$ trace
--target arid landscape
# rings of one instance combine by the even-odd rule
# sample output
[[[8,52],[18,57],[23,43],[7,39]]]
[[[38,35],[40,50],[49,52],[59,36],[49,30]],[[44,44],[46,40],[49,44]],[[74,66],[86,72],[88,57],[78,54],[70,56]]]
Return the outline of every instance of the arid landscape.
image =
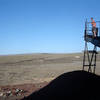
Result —
[[[34,91],[35,91],[46,85],[52,80],[56,78],[58,76],[64,73],[77,70],[82,70],[82,67],[83,53],[64,54],[54,54],[42,53],[38,54],[38,53],[36,54],[28,54],[16,55],[0,56],[0,98],[1,98],[0,100],[19,100],[23,97],[28,95]],[[97,59],[96,74],[99,75],[100,75],[100,54],[98,54]],[[7,93],[9,94],[8,96],[3,92],[7,91],[6,92],[10,91],[11,93]],[[13,90],[14,93],[12,93]],[[12,96],[9,96],[10,95]]]

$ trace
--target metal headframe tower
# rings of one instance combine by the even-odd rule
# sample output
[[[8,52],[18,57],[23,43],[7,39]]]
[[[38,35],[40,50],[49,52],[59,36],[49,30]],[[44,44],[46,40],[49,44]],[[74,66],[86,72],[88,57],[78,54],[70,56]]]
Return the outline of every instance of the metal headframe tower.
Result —
[[[85,26],[84,36],[85,44],[84,52],[83,61],[83,69],[84,71],[86,66],[89,73],[90,72],[95,73],[96,65],[96,60],[98,52],[97,51],[97,47],[94,43],[93,46],[90,50],[90,44],[89,43],[93,38],[93,34],[91,24],[91,22],[88,22],[86,19]],[[96,21],[97,26],[98,24],[97,29],[97,37],[100,36],[99,31],[100,33],[100,21]],[[92,38],[87,38],[88,36]]]

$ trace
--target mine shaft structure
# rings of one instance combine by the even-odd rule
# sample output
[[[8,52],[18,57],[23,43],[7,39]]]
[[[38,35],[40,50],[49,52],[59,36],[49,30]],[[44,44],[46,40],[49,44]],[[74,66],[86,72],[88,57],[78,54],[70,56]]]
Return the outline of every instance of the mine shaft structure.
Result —
[[[93,35],[93,31],[92,26],[90,21],[89,23],[86,19],[85,24],[85,29],[84,34],[85,46],[84,50],[83,63],[83,70],[85,70],[85,67],[89,73],[90,72],[95,73],[96,65],[97,56],[98,52],[97,51],[97,47],[100,47],[100,21],[96,21],[96,32],[97,36],[95,38]]]

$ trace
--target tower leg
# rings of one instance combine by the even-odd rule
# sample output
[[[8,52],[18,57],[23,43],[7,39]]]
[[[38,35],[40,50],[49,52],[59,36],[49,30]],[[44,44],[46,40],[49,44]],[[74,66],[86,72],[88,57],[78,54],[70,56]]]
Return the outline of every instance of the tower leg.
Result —
[[[95,45],[93,49],[94,50],[88,50],[88,46],[86,41],[85,43],[85,47],[83,59],[83,69],[84,71],[85,67],[88,67],[88,72],[92,72],[95,73],[96,65],[96,57],[97,51],[95,50],[97,50]],[[87,60],[86,58],[87,55]],[[94,59],[94,60],[93,61],[93,59]],[[89,64],[86,64],[87,63]]]

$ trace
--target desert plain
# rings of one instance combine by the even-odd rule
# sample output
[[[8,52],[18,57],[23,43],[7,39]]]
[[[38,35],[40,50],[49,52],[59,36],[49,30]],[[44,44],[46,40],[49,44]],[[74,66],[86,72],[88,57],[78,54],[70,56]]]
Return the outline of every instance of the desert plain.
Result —
[[[71,53],[67,54],[61,53],[56,54],[52,53],[36,53],[34,54],[28,54],[10,55],[0,56],[0,87],[9,86],[28,84],[34,84],[36,85],[44,83],[48,83],[54,79],[58,76],[64,73],[77,70],[82,70],[83,62],[83,53]],[[97,63],[96,67],[95,74],[100,75],[100,53],[98,53],[97,58]],[[11,100],[15,100],[13,99],[8,99]],[[84,69],[87,70],[87,69],[88,68]]]

